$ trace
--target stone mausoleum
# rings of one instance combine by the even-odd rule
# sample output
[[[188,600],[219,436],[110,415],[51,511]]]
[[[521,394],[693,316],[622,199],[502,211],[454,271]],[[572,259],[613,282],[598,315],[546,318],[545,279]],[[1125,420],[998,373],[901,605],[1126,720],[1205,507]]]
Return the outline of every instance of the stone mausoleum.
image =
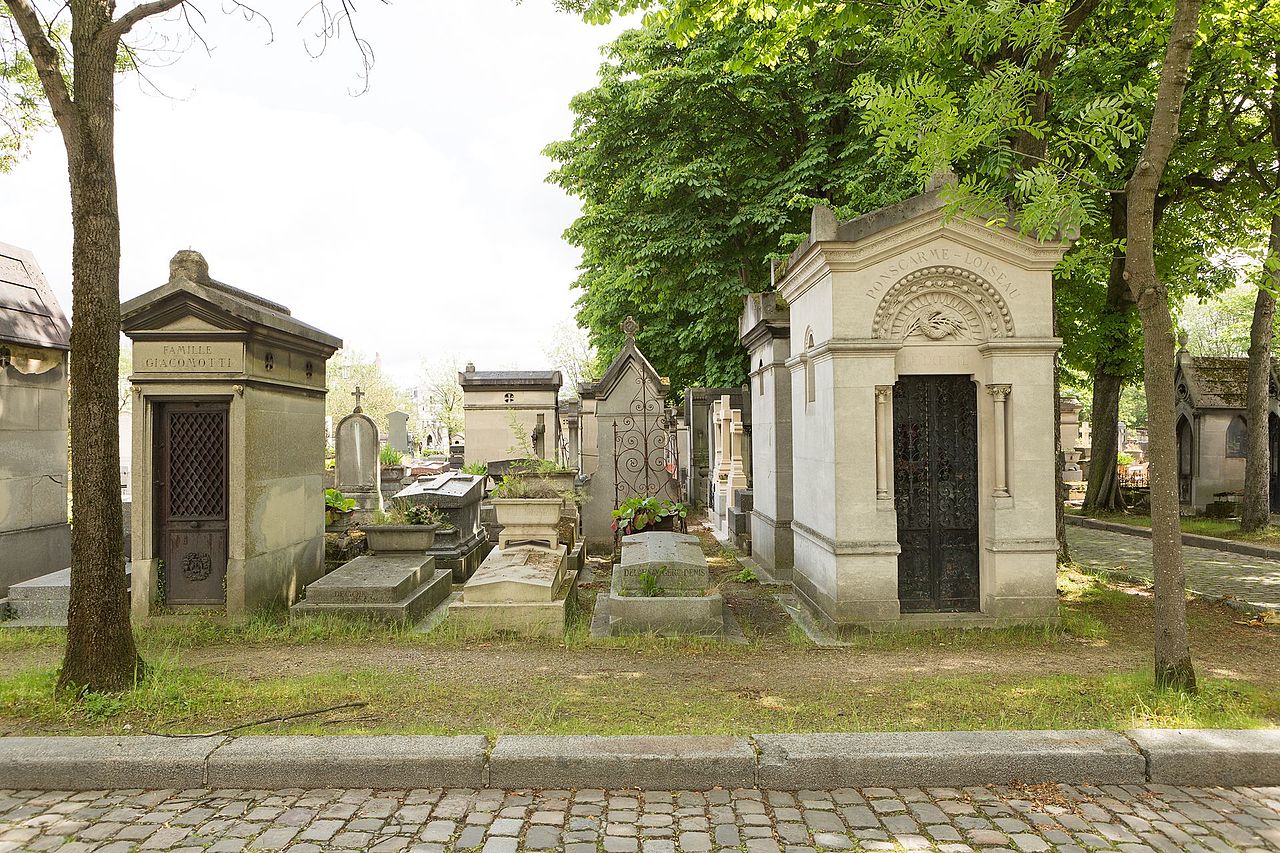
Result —
[[[792,471],[793,584],[798,598],[826,627],[888,629],[950,623],[985,625],[1050,620],[1056,617],[1054,354],[1061,344],[1053,335],[1050,275],[1066,248],[946,213],[943,187],[850,221],[838,222],[828,208],[815,208],[810,238],[793,253],[776,289],[789,308]],[[757,430],[761,419],[778,418],[767,405],[755,407]],[[759,344],[753,373],[767,377]],[[777,421],[771,428],[777,442],[785,426]]]
[[[521,457],[520,449],[526,442],[537,458],[559,461],[560,443],[559,394],[563,376],[557,371],[478,371],[472,363],[457,375],[462,390],[466,441],[464,458],[468,464],[497,462]],[[521,430],[522,435],[516,435],[512,428]]]
[[[1187,508],[1202,513],[1213,503],[1226,504],[1244,489],[1247,448],[1246,403],[1249,365],[1247,357],[1191,355],[1184,347],[1177,355],[1176,369],[1178,468],[1180,503]],[[1268,392],[1268,430],[1271,464],[1269,474],[1272,512],[1280,512],[1280,380],[1273,362]],[[1235,507],[1222,506],[1224,515],[1234,511]]]
[[[169,282],[122,305],[122,330],[133,342],[133,566],[132,599],[135,617],[182,608],[223,608],[233,618],[294,603],[304,586],[323,575],[326,363],[343,342],[292,317],[286,307],[211,279],[206,261],[198,252],[182,251],[172,259]]]
[[[0,243],[0,599],[4,599],[10,585],[69,567],[71,558],[67,497],[68,449],[68,374],[69,324],[31,252]]]

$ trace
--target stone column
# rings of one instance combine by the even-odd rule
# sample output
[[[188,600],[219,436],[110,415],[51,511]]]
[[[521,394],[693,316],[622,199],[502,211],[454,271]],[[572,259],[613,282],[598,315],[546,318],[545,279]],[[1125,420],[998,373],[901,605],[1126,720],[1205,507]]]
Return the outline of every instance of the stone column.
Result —
[[[876,447],[876,500],[891,500],[892,496],[889,477],[891,466],[892,440],[890,418],[890,407],[893,389],[893,385],[877,385],[875,391],[876,400],[875,425]]]
[[[994,473],[993,496],[999,498],[1009,498],[1007,467],[1006,404],[1011,388],[1010,384],[993,384],[986,386],[993,399],[993,451]]]

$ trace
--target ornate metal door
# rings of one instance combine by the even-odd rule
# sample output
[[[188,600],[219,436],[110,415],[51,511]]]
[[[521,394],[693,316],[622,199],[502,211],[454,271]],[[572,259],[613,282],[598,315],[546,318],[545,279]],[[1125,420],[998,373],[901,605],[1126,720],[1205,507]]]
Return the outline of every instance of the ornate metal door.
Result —
[[[895,385],[893,398],[895,502],[901,551],[899,558],[898,595],[902,612],[971,611],[979,609],[978,496],[976,386],[969,377],[953,375],[902,376]]]
[[[228,433],[229,406],[224,403],[173,403],[160,407],[154,460],[156,523],[159,555],[163,562],[166,604],[224,604],[228,553]]]

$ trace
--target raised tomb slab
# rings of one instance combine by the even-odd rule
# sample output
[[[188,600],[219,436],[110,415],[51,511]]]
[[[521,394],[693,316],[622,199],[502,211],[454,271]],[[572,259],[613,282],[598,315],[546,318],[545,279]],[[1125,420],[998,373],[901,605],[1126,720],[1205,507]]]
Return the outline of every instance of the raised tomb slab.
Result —
[[[360,556],[306,587],[306,598],[289,608],[292,619],[304,618],[321,613],[335,613],[386,622],[418,622],[449,598],[452,588],[452,571],[435,569],[434,558],[421,555],[388,554]]]
[[[651,633],[666,635],[694,635],[723,637],[731,641],[745,641],[739,627],[727,609],[719,592],[709,591],[710,581],[708,566],[696,535],[662,532],[646,532],[623,537],[621,561],[614,566],[609,592],[598,594],[591,632],[593,637]],[[646,595],[646,582],[657,585],[658,595]]]
[[[531,545],[491,551],[449,606],[449,617],[466,625],[543,636],[561,636],[576,606],[576,573],[570,571],[569,549],[563,544],[552,548]]]

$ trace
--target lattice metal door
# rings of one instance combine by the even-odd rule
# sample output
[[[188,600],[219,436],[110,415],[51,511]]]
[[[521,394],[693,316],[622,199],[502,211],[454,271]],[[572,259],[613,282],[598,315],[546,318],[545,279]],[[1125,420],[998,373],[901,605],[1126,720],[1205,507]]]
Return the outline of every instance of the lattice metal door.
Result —
[[[903,612],[968,611],[979,610],[978,498],[976,387],[968,376],[939,375],[901,377],[894,387],[893,410],[894,434],[894,479],[900,553],[899,560],[898,595]]]
[[[166,604],[224,604],[228,551],[228,431],[229,409],[225,403],[184,403],[164,405],[159,412],[155,458],[158,552],[164,563],[165,595]]]

